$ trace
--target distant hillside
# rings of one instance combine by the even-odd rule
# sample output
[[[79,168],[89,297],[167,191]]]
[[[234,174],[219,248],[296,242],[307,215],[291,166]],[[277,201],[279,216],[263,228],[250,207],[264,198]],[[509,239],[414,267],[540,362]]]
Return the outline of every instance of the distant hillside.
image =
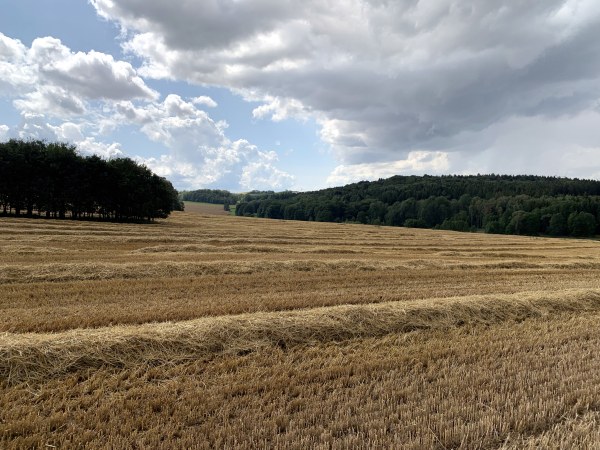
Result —
[[[600,232],[600,181],[552,177],[492,175],[458,176],[426,176],[397,176],[372,182],[361,182],[339,187],[304,193],[286,192],[241,199],[236,210],[237,215],[284,219],[332,222],[355,222],[369,224],[444,229],[462,231],[484,230],[490,233],[565,236],[590,236]]]
[[[200,202],[225,205],[223,204],[236,204],[241,198],[241,194],[232,193],[226,190],[198,189],[200,190],[188,191],[181,191],[180,196],[181,200],[185,201]]]
[[[275,194],[274,191],[251,191],[247,193],[235,193],[225,190],[203,189],[188,191],[182,191],[179,196],[181,201],[199,202],[226,205],[233,205],[241,201],[247,202],[248,201],[259,199]]]

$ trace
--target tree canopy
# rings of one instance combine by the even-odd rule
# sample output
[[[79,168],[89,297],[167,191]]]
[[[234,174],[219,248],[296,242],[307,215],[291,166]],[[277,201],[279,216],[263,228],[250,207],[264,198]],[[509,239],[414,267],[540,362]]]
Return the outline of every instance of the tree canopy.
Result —
[[[590,236],[600,232],[600,181],[553,177],[492,175],[467,176],[396,176],[388,179],[371,182],[366,181],[318,191],[301,193],[285,192],[242,199],[235,209],[238,215],[283,219],[346,222],[396,226],[421,227],[463,231],[483,230],[489,233],[564,236]]]
[[[242,194],[238,194],[232,193],[226,190],[198,189],[200,190],[188,191],[184,191],[180,193],[181,200],[186,201],[199,202],[215,204],[235,204],[242,198]]]
[[[265,198],[276,193],[273,191],[261,191],[255,190],[245,193],[233,193],[227,190],[211,189],[199,189],[197,190],[180,192],[179,196],[182,201],[200,202],[216,204],[229,205],[235,204],[239,202],[247,202],[261,198]]]
[[[61,143],[48,143],[44,141],[11,140],[0,144],[0,210],[3,215],[34,216],[80,219],[85,218],[96,218],[119,221],[138,221],[165,218],[174,210],[182,208],[176,191],[170,182],[129,158],[117,158],[105,160],[97,156],[81,156],[74,146]]]

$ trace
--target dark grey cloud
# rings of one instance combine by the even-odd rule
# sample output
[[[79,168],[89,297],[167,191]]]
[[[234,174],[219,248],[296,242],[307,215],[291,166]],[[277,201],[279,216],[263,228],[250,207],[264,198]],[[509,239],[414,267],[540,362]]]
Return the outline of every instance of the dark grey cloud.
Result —
[[[161,1],[132,0],[125,2],[115,2],[108,0],[90,0],[99,13],[108,18],[119,17],[123,23],[136,29],[150,28],[164,36],[166,44],[171,48],[186,49],[195,49],[199,47],[220,48],[248,38],[258,31],[273,29],[282,21],[289,20],[294,14],[294,10],[303,7],[290,0],[283,0],[275,2],[268,0],[239,1],[233,0],[205,0],[201,2],[185,1],[177,4]]]
[[[144,59],[146,75],[227,87],[253,100],[262,99],[270,105],[258,112],[279,117],[311,115],[322,127],[321,136],[343,163],[366,163],[407,159],[411,151],[478,153],[487,150],[498,137],[489,135],[504,122],[510,122],[518,135],[530,118],[541,118],[554,127],[560,119],[597,111],[600,94],[600,6],[595,0],[532,0],[518,3],[511,0],[366,1],[342,0],[296,2],[272,0],[185,2],[180,6],[166,5],[162,0],[93,0],[98,13],[125,26],[131,34],[126,48]],[[573,132],[572,144],[579,145]]]

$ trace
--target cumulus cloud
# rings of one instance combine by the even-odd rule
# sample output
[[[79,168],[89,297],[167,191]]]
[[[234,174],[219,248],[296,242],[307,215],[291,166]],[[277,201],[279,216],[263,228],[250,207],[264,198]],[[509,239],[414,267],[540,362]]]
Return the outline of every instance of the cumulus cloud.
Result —
[[[36,81],[35,70],[26,62],[27,48],[18,40],[11,39],[0,32],[0,95],[7,95],[24,90],[31,90],[30,86]]]
[[[274,151],[265,153],[260,152],[259,157],[242,167],[242,171],[239,183],[242,190],[280,190],[289,189],[295,180],[295,177],[281,170],[277,169],[274,165],[278,158]]]
[[[205,96],[200,96],[192,99],[192,103],[195,105],[203,105],[208,107],[213,108],[218,106],[217,102],[212,99],[211,97]]]
[[[6,125],[0,124],[0,142],[5,141],[8,139],[9,133],[10,128]]]
[[[170,177],[181,187],[224,186],[242,190],[256,185],[283,188],[290,186],[291,176],[277,168],[277,154],[257,147],[245,140],[228,139],[226,123],[213,120],[207,112],[218,105],[207,95],[185,100],[175,95],[161,96],[143,81],[148,78],[183,80],[201,86],[222,86],[255,103],[252,118],[262,120],[312,119],[319,127],[319,135],[339,164],[327,182],[332,184],[404,173],[526,172],[598,177],[600,168],[595,165],[600,94],[600,3],[594,0],[555,0],[520,2],[505,0],[395,0],[342,0],[294,2],[290,0],[210,0],[172,5],[159,0],[90,0],[99,15],[122,26],[122,47],[140,67],[99,52],[74,52],[54,37],[39,37],[29,46],[0,33],[0,95],[9,97],[24,120],[17,128],[0,132],[9,136],[61,136],[99,154],[116,155],[124,151],[109,135],[124,125],[139,129],[148,139],[165,145],[164,154],[147,159],[148,164]]]
[[[82,154],[89,155],[97,155],[106,159],[126,156],[125,155],[121,148],[121,144],[116,142],[108,143],[98,141],[92,137],[86,137],[81,140],[75,141],[77,148]]]
[[[281,189],[289,187],[294,177],[276,168],[277,156],[274,152],[263,151],[244,140],[231,141],[225,134],[226,122],[214,122],[207,113],[197,107],[216,107],[217,103],[208,96],[197,97],[188,102],[177,95],[169,95],[161,102],[157,92],[148,87],[130,63],[116,60],[113,56],[97,52],[73,52],[59,40],[51,37],[36,38],[29,47],[0,33],[0,93],[12,97],[14,106],[21,114],[21,123],[11,129],[6,126],[0,127],[0,138],[9,137],[41,139],[74,143],[83,154],[96,154],[106,158],[122,156],[126,154],[120,143],[110,141],[110,134],[124,125],[136,127],[151,140],[163,144],[168,152],[156,158],[136,157],[161,175],[168,176],[178,187],[197,188],[212,185],[240,190],[260,188]],[[129,149],[128,154],[135,155],[136,149]]]
[[[116,100],[137,98],[154,99],[158,97],[158,93],[148,87],[138,75],[130,63],[123,61],[117,61],[110,55],[94,51],[73,53],[57,39],[50,37],[34,39],[28,56],[30,63],[36,65],[41,79],[54,85],[64,87],[86,99],[111,99]]]
[[[299,119],[300,118],[305,119],[308,117],[308,113],[302,103],[294,99],[287,99],[275,98],[267,95],[264,100],[266,103],[254,109],[252,112],[254,118],[263,118],[268,117],[275,122],[279,122],[287,119],[291,117]]]
[[[76,123],[67,121],[54,124],[43,115],[26,114],[17,126],[11,127],[4,125],[0,125],[0,141],[12,138],[28,140],[27,139],[45,140],[53,142],[65,142],[75,145],[80,152],[85,155],[90,155],[94,154],[106,158],[118,157],[125,156],[120,144],[116,142],[109,143],[100,141],[95,136],[89,136],[90,133],[95,133],[91,124],[83,122]]]
[[[105,101],[141,99],[156,100],[159,94],[147,86],[130,63],[115,60],[113,56],[93,51],[87,52],[73,52],[59,40],[51,37],[36,38],[29,48],[17,40],[0,33],[0,94],[14,98],[14,106],[22,113],[28,115],[42,114],[62,118],[85,114],[91,101]]]
[[[292,1],[268,0],[186,2],[176,9],[159,0],[92,0],[99,15],[119,23],[130,36],[123,47],[144,60],[141,70],[146,76],[186,80],[193,83],[223,86],[265,103],[254,110],[254,117],[276,120],[311,115],[321,127],[321,136],[344,166],[408,160],[414,150],[457,152],[469,147],[475,155],[489,148],[485,146],[495,125],[515,117],[553,119],[576,115],[597,107],[600,96],[600,4],[593,0],[556,0],[521,2],[506,0],[465,1],[449,0],[429,1],[403,0],[392,2],[373,0]]]
[[[86,106],[83,100],[66,89],[54,86],[47,86],[41,85],[35,91],[26,93],[19,99],[14,100],[13,104],[23,115],[34,115],[42,112],[52,116],[63,117],[69,117],[86,113]]]
[[[127,122],[139,125],[141,130],[151,140],[165,144],[171,152],[158,158],[145,159],[145,163],[158,173],[171,179],[176,185],[188,188],[215,186],[236,190],[263,189],[286,189],[295,181],[292,176],[276,167],[277,153],[262,151],[244,139],[232,141],[224,134],[228,124],[221,122],[214,122],[206,112],[195,107],[194,102],[187,102],[177,95],[170,94],[163,101],[137,106],[130,102],[121,102],[116,105],[118,122]]]

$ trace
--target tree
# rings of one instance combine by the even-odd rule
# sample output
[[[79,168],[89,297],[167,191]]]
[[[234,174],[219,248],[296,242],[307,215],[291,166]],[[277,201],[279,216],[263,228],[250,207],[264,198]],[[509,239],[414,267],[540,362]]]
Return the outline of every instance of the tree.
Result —
[[[503,234],[505,229],[499,221],[489,221],[488,223],[487,221],[485,228],[485,232],[489,234]]]
[[[590,213],[584,212],[574,212],[569,216],[568,221],[568,227],[571,235],[578,237],[590,236],[594,235],[596,228],[596,221],[594,215]]]
[[[540,219],[539,214],[520,210],[513,213],[511,220],[507,228],[507,232],[510,234],[531,235],[536,235],[539,233],[540,225]]]
[[[147,168],[128,158],[119,158],[107,161],[96,156],[84,157],[78,154],[75,147],[62,143],[48,143],[41,141],[13,140],[0,144],[0,202],[3,214],[13,213],[18,217],[24,209],[29,218],[35,212],[46,217],[70,218],[74,219],[97,216],[105,219],[122,220],[151,220],[168,216],[170,212],[181,207],[177,192],[167,180],[154,174]]]
[[[404,222],[404,215],[403,217],[401,202],[396,202],[391,206],[389,207],[385,217],[385,224],[392,226],[401,226]]]
[[[562,236],[566,235],[568,230],[567,227],[567,221],[562,213],[556,213],[551,216],[549,224],[547,230],[548,234],[552,236]]]
[[[192,191],[184,191],[180,193],[181,200],[185,201],[202,202],[216,204],[233,204],[242,199],[242,194],[234,194],[226,190],[203,189]]]
[[[404,227],[415,228],[427,228],[427,225],[424,220],[420,219],[407,219],[404,224]]]
[[[312,192],[297,193],[289,192],[277,193],[269,192],[244,194],[236,211],[238,215],[255,214],[265,218],[267,207],[277,201],[285,218],[302,220],[343,221],[401,226],[405,224],[439,228],[479,230],[484,229],[488,232],[535,235],[540,234],[562,235],[571,233],[566,220],[573,212],[583,212],[591,214],[600,220],[600,181],[530,176],[508,176],[491,174],[472,176],[395,176],[385,180],[358,183]]]
[[[380,224],[385,220],[385,216],[387,212],[387,208],[386,204],[381,201],[377,200],[372,202],[369,207],[368,213],[367,214],[370,220],[370,223],[375,224]]]

